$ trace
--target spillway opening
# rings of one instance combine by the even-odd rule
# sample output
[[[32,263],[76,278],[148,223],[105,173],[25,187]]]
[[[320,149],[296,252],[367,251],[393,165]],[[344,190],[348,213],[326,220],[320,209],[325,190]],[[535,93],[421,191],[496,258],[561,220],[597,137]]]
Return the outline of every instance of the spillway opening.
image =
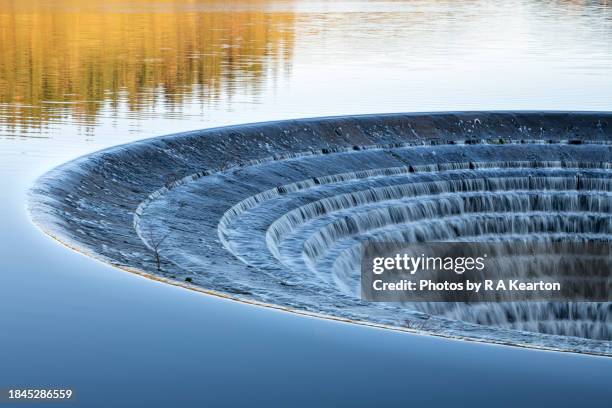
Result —
[[[413,243],[448,241],[513,241],[547,243],[566,241],[609,241],[612,230],[612,193],[611,164],[604,161],[582,161],[574,159],[589,156],[586,151],[566,146],[557,148],[555,154],[568,160],[498,160],[505,157],[510,159],[536,153],[545,158],[544,147],[461,147],[462,155],[473,153],[475,161],[449,162],[444,157],[456,157],[457,148],[428,148],[427,153],[438,157],[439,162],[393,167],[380,167],[352,172],[336,173],[275,187],[238,203],[226,212],[219,225],[219,234],[228,249],[245,262],[258,268],[279,264],[301,278],[306,270],[319,280],[333,286],[346,296],[359,297],[361,244],[366,241]],[[609,304],[577,302],[502,302],[498,303],[411,303],[401,307],[454,320],[508,329],[600,340],[612,340],[612,316]],[[425,153],[414,148],[399,148],[377,154],[396,158]],[[356,158],[338,156],[335,164]],[[265,240],[265,248],[254,244]]]
[[[35,221],[49,234],[75,248],[117,266],[210,293],[298,312],[388,327],[419,330],[449,337],[612,355],[612,316],[610,303],[553,302],[440,303],[388,303],[363,301],[360,290],[361,244],[368,241],[415,242],[454,241],[477,242],[507,242],[610,241],[612,228],[612,115],[605,113],[472,112],[428,114],[398,114],[309,119],[237,126],[191,132],[144,141],[95,153],[57,168],[39,180],[32,193],[30,207]]]

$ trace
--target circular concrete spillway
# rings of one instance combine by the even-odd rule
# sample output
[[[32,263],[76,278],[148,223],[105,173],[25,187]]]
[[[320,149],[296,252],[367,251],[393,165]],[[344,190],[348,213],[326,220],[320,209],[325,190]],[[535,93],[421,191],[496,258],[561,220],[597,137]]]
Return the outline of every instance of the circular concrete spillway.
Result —
[[[467,112],[426,114],[394,114],[308,119],[235,126],[171,135],[107,149],[62,165],[43,176],[31,190],[30,209],[33,219],[47,233],[74,248],[119,267],[178,284],[241,300],[332,318],[467,339],[597,354],[612,354],[612,308],[610,303],[530,302],[496,303],[425,303],[409,305],[365,302],[360,299],[358,261],[360,244],[366,240],[437,241],[546,240],[561,238],[609,241],[612,236],[612,113],[522,112]]]

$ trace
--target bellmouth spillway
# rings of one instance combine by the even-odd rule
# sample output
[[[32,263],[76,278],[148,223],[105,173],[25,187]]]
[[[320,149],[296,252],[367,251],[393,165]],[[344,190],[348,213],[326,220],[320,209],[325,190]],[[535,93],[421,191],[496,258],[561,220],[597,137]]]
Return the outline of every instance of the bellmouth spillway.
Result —
[[[234,126],[190,132],[151,139],[107,149],[64,164],[41,177],[31,191],[29,206],[33,220],[47,233],[75,249],[119,267],[174,282],[242,300],[351,321],[431,333],[444,336],[567,351],[612,355],[612,307],[611,303],[560,302],[460,303],[423,303],[417,304],[369,303],[360,299],[358,260],[361,243],[367,240],[398,240],[410,242],[447,241],[546,240],[563,237],[609,241],[612,236],[612,114],[592,112],[463,112],[426,114],[387,114],[294,120]]]

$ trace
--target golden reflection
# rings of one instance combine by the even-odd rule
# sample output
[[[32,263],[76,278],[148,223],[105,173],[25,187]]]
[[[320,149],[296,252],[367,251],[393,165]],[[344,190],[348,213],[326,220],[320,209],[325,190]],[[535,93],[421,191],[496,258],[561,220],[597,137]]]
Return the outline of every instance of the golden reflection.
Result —
[[[256,95],[266,75],[278,76],[288,67],[294,43],[293,16],[292,12],[267,12],[265,7],[242,7],[234,10],[222,1],[167,0],[163,1],[55,0],[0,0],[0,125],[30,127],[46,123],[59,115],[72,114],[86,122],[93,121],[105,101],[115,108],[124,100],[130,110],[138,111],[160,100],[168,106],[179,105],[186,97],[195,97],[203,103],[217,99],[221,94],[242,91]]]

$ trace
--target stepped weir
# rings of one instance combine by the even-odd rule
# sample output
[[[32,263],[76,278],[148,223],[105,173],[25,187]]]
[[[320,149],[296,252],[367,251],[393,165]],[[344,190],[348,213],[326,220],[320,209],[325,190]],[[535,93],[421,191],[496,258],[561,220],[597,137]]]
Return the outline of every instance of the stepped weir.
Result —
[[[600,302],[372,303],[360,299],[359,262],[361,243],[368,241],[430,242],[437,241],[492,241],[555,242],[561,240],[610,242],[612,232],[612,113],[524,112],[461,112],[457,113],[369,115],[296,120],[234,126],[184,133],[146,140],[97,152],[60,166],[40,178],[31,191],[30,208],[33,219],[45,232],[81,251],[109,263],[176,282],[189,280],[192,286],[245,301],[261,303],[300,312],[401,329],[414,329],[444,336],[596,354],[612,355],[612,304]]]

